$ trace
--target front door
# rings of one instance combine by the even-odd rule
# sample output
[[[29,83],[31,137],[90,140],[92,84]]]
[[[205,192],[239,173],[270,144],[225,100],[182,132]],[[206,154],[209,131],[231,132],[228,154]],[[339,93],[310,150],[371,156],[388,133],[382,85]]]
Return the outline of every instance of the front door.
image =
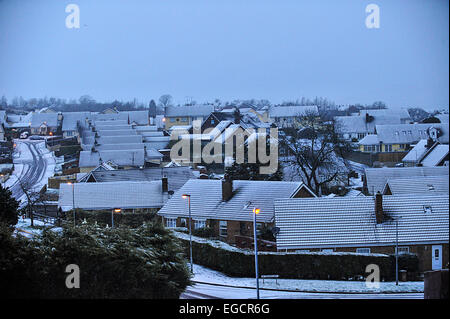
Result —
[[[432,270],[438,270],[442,269],[442,245],[433,245],[432,248]]]

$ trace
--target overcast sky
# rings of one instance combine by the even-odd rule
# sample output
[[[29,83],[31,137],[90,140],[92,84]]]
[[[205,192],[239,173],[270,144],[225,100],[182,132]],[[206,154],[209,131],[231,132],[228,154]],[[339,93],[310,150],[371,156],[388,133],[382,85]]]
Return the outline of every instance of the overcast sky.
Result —
[[[107,0],[70,1],[56,0],[0,0],[0,93],[11,99],[15,96],[75,98],[87,93],[99,101],[126,100],[134,98],[146,103],[166,93],[172,94],[176,103],[184,103],[189,96],[198,102],[253,98],[270,100],[275,103],[305,97],[323,96],[339,104],[366,103],[382,100],[392,107],[449,107],[449,0],[391,0],[387,1],[335,0],[305,1],[291,0]],[[366,16],[365,8],[372,2],[380,7],[380,29],[368,29],[365,24]],[[72,2],[80,7],[80,29],[66,28],[66,6]]]

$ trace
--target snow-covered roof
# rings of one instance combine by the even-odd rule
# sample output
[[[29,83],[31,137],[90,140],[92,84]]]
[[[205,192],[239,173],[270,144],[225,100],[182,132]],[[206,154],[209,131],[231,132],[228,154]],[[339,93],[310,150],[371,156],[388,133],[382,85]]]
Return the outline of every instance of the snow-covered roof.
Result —
[[[438,140],[443,143],[448,143],[448,133],[449,135],[448,127],[446,128],[441,124],[430,124],[432,123],[424,124],[416,124],[408,124],[386,125],[376,125],[376,131],[379,141],[385,144],[410,144],[415,143],[423,139],[428,138],[427,130],[433,127],[438,128],[442,131],[442,135],[440,136]]]
[[[299,182],[265,181],[260,181],[238,180],[233,181],[233,195],[229,201],[222,201],[222,180],[198,179],[191,179],[178,190],[158,213],[160,215],[171,218],[188,216],[188,211],[187,200],[181,198],[183,194],[191,194],[191,211],[194,219],[208,219],[253,221],[252,210],[256,207],[260,209],[260,214],[257,215],[257,222],[270,222],[273,218],[273,200],[276,198],[284,198],[293,196],[302,187],[308,188],[303,183]],[[246,207],[249,201],[252,204]]]
[[[359,144],[362,145],[377,145],[379,144],[379,140],[377,135],[375,134],[369,134],[367,135],[359,141]]]
[[[125,135],[123,136],[101,136],[97,138],[96,139],[97,143],[100,144],[116,144],[135,143],[140,143],[144,140],[142,140],[142,136],[138,135]]]
[[[91,117],[91,113],[89,112],[63,112],[62,127],[62,131],[73,131],[77,130],[77,121],[81,124],[85,123],[86,119],[90,119]]]
[[[449,167],[400,167],[390,168],[384,167],[382,168],[365,168],[365,176],[367,185],[367,189],[370,194],[374,194],[378,192],[382,192],[386,183],[388,179],[414,177],[419,178],[423,177],[434,176],[449,175]]]
[[[377,224],[375,216],[375,205],[373,197],[357,196],[359,197],[312,198],[294,199],[278,199],[274,200],[275,214],[275,223],[280,229],[277,239],[277,249],[291,249],[333,247],[365,247],[386,245],[391,246],[395,243],[396,230],[395,223],[391,221]],[[394,219],[399,219],[398,238],[401,245],[417,243],[448,243],[449,237],[449,195],[430,196],[416,195],[414,196],[383,196],[383,209],[384,213]],[[425,213],[424,206],[431,206],[431,213]]]
[[[433,117],[435,117],[439,119],[441,123],[449,123],[449,114],[437,114]]]
[[[79,167],[94,167],[98,166],[101,161],[106,162],[110,161],[117,165],[126,166],[143,166],[145,162],[145,154],[143,149],[141,150],[135,149],[133,150],[101,150],[93,152],[91,151],[80,151],[79,163]]]
[[[102,130],[97,129],[96,131],[98,135],[98,136],[102,137],[103,136],[120,136],[137,135],[137,133],[135,130],[131,129],[127,129],[109,130]]]
[[[56,113],[34,113],[33,115],[32,113],[31,123],[31,127],[35,128],[39,128],[40,126],[44,124],[49,127],[57,127],[58,123],[58,114]]]
[[[74,200],[75,208],[79,208],[87,210],[99,210],[103,209],[107,210],[117,208],[125,209],[142,208],[157,208],[163,205],[165,198],[162,192],[162,184],[160,180],[154,181],[125,181],[97,183],[76,183],[71,185],[63,183],[60,186],[58,205],[64,211],[72,210]],[[72,193],[72,185],[74,188],[74,193]]]
[[[383,194],[389,190],[391,195],[397,195],[420,194],[427,194],[431,195],[436,194],[449,194],[449,175],[442,175],[440,176],[416,177],[410,178],[388,179],[384,188]]]
[[[317,106],[301,105],[297,105],[295,106],[284,106],[270,107],[269,110],[269,116],[270,118],[289,117],[300,117],[305,115],[311,112],[312,113],[317,115],[319,114]]]
[[[190,106],[169,106],[165,108],[165,116],[168,117],[205,117],[209,115],[210,113],[214,112],[214,105],[194,105]]]
[[[427,146],[426,148],[427,143],[427,139],[422,139],[409,151],[405,157],[403,157],[402,162],[406,162],[417,163],[421,160],[422,157],[428,150]]]
[[[191,167],[181,166],[174,166],[176,167],[164,168],[154,168],[134,169],[107,171],[93,171],[88,174],[80,181],[84,182],[92,175],[92,180],[99,182],[136,181],[144,181],[161,180],[162,177],[166,176],[168,183],[168,190],[176,190],[183,186],[189,179],[194,178]]]
[[[426,167],[430,167],[437,166],[447,157],[448,157],[449,151],[449,145],[440,144],[438,145],[437,145],[427,154],[425,156],[421,161],[421,164]]]

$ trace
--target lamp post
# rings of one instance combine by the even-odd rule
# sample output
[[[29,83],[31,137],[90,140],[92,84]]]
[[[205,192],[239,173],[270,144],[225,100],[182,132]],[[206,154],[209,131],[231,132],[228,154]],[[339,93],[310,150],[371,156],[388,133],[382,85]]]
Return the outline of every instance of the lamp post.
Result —
[[[260,299],[259,292],[259,283],[258,264],[258,252],[257,241],[256,222],[256,215],[260,213],[260,209],[259,208],[255,208],[253,209],[254,225],[254,241],[255,261],[255,269],[256,283],[257,299]]]
[[[191,195],[187,194],[183,194],[182,197],[182,198],[186,199],[186,198],[188,199],[189,215],[189,236],[190,254],[190,263],[191,273],[193,273],[193,265],[192,246],[192,240],[191,221]]]
[[[111,213],[111,226],[113,229],[114,225],[114,213],[120,213],[121,211],[121,209],[120,208],[116,208],[112,210]]]
[[[395,259],[396,257],[396,284],[398,287],[398,219],[395,220],[396,228],[396,254]]]

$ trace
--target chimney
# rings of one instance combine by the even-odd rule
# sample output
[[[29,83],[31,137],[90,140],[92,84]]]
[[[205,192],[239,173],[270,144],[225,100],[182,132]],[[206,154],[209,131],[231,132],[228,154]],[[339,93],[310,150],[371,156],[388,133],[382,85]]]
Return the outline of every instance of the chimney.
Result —
[[[231,199],[233,192],[233,183],[231,178],[226,174],[224,177],[224,179],[222,181],[222,199],[223,201],[227,201],[230,199]]]
[[[378,191],[375,196],[375,209],[376,223],[379,224],[383,222],[383,213],[382,198],[382,194]]]
[[[427,143],[425,147],[428,149],[432,147],[434,144],[434,140],[430,137],[427,139]]]
[[[167,176],[163,176],[162,179],[162,191],[163,193],[167,193],[168,191],[168,180]]]

